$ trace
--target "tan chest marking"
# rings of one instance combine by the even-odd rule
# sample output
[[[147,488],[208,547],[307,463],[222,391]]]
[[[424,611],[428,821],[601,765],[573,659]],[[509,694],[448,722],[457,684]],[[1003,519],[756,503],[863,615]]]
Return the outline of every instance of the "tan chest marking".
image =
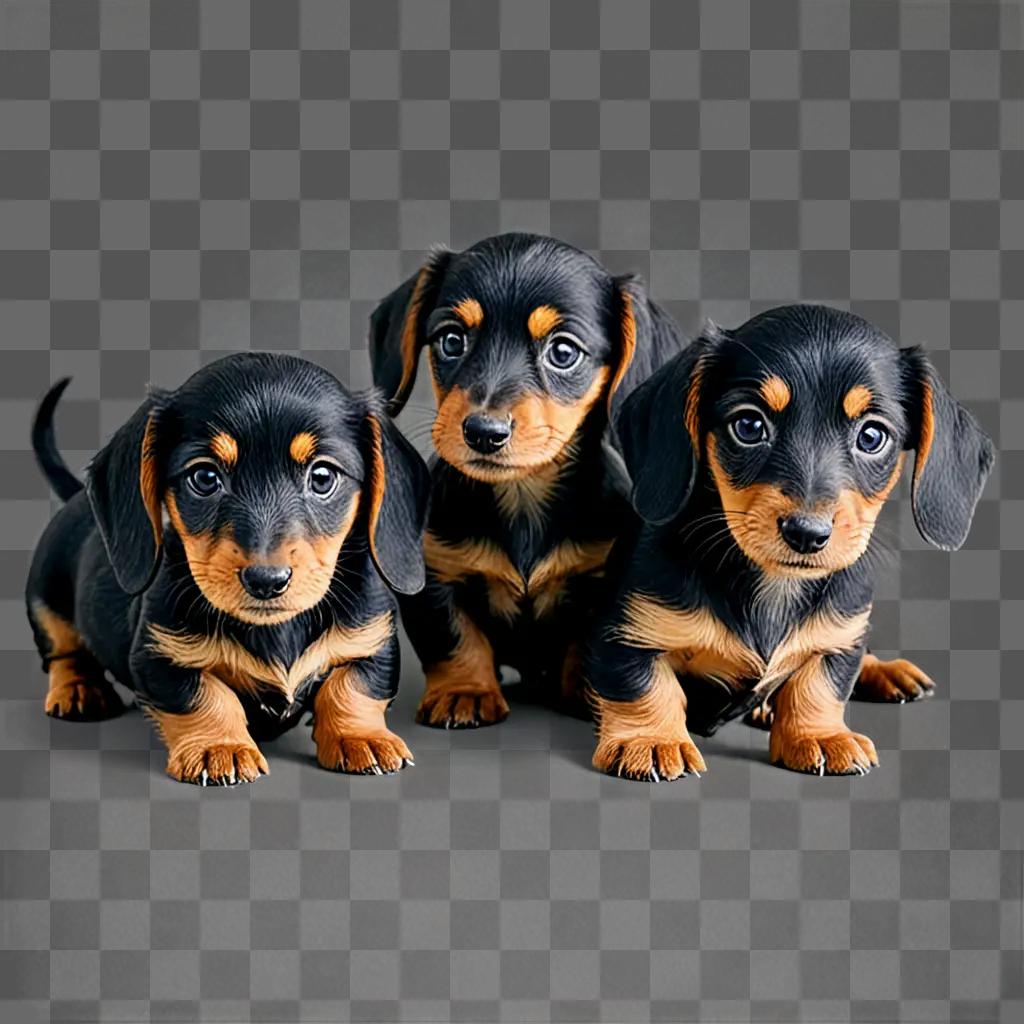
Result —
[[[508,618],[518,615],[521,602],[533,600],[535,612],[540,615],[548,614],[558,602],[568,577],[598,570],[605,564],[612,541],[580,543],[566,541],[558,545],[534,566],[525,578],[496,545],[488,541],[444,542],[428,531],[425,537],[424,549],[427,565],[442,582],[453,583],[474,575],[482,576],[487,584],[489,602],[493,613]]]
[[[626,600],[626,618],[617,634],[627,642],[639,647],[667,651],[669,662],[676,671],[716,680],[733,687],[747,680],[756,680],[755,691],[772,691],[811,656],[851,649],[859,644],[866,630],[870,608],[846,618],[829,611],[814,614],[792,628],[767,659],[748,646],[707,609],[676,610],[641,594],[633,594]]]
[[[319,637],[290,665],[258,658],[239,644],[219,634],[208,636],[171,631],[155,625],[150,625],[151,647],[178,666],[208,672],[238,691],[254,695],[263,687],[277,688],[290,699],[304,681],[329,669],[374,655],[388,642],[393,630],[392,614],[387,612],[359,627],[334,626]]]

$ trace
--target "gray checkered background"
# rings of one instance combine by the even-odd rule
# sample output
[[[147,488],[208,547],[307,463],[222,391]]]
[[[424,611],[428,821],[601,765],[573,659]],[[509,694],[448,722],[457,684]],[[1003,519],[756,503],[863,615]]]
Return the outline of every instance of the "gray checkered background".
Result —
[[[520,0],[152,0],[0,0],[0,681],[0,1016],[1,1020],[358,1021],[921,1021],[1022,1019],[1021,851],[1024,780],[1024,80],[1020,5],[983,2]],[[502,727],[452,735],[412,724],[422,674],[410,656],[392,719],[418,757],[400,777],[352,779],[316,769],[307,727],[265,747],[272,774],[254,786],[221,792],[180,786],[163,776],[164,753],[137,711],[102,726],[51,722],[42,713],[44,687],[20,599],[30,552],[54,506],[26,448],[32,405],[54,378],[75,377],[58,419],[62,445],[78,468],[137,404],[148,382],[173,386],[208,359],[246,347],[298,350],[360,387],[367,383],[367,312],[438,242],[458,247],[507,228],[551,232],[593,252],[617,271],[638,270],[688,331],[707,314],[730,326],[766,306],[803,298],[855,309],[907,343],[922,343],[1003,450],[964,552],[928,551],[913,529],[903,491],[883,525],[893,554],[874,613],[874,648],[907,653],[940,681],[935,699],[905,708],[854,705],[851,721],[877,741],[883,764],[864,780],[806,778],[767,766],[765,736],[735,725],[704,745],[706,778],[652,786],[604,778],[590,770],[591,727],[521,704]]]

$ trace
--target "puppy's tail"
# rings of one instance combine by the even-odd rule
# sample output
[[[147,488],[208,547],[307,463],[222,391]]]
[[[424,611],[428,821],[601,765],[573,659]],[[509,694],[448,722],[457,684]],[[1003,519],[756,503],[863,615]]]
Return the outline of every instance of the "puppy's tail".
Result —
[[[40,403],[33,422],[31,438],[33,447],[38,464],[54,491],[63,501],[67,501],[83,488],[83,484],[73,474],[57,449],[53,426],[53,417],[58,401],[72,378],[68,377],[59,381],[49,390]]]

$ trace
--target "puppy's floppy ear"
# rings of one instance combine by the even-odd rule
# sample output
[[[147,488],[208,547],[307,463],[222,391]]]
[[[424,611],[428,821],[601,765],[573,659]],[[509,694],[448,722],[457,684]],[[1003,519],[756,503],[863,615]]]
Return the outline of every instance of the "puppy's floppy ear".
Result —
[[[626,465],[632,480],[632,504],[639,515],[650,523],[661,524],[672,520],[686,504],[696,478],[700,455],[700,435],[699,416],[703,339],[698,339],[637,388],[625,401],[616,423],[616,430]]]
[[[642,281],[634,275],[625,275],[613,279],[614,334],[619,338],[612,379],[608,391],[609,411],[614,418],[628,395],[655,370],[683,349],[685,341],[675,321],[662,309],[650,299]]]
[[[97,454],[89,465],[86,478],[86,490],[92,511],[118,583],[129,594],[140,594],[151,584],[158,568],[162,546],[162,473],[158,448],[159,410],[157,402],[152,398],[144,403]]]
[[[422,543],[431,486],[429,470],[420,455],[387,416],[371,412],[366,417],[368,444],[366,492],[369,499],[369,543],[371,555],[380,574],[391,589],[404,594],[415,594],[425,585]]]
[[[433,252],[420,270],[382,300],[370,316],[369,349],[374,384],[383,391],[388,401],[388,411],[396,415],[407,401],[415,380],[419,352],[426,340],[425,323],[452,255],[447,249]]]
[[[958,549],[966,539],[977,503],[994,460],[994,445],[971,413],[957,402],[931,363],[918,348],[907,348],[900,352],[906,396],[905,407],[912,432],[908,446],[917,449],[911,489],[912,507],[919,533],[930,543],[945,550]]]

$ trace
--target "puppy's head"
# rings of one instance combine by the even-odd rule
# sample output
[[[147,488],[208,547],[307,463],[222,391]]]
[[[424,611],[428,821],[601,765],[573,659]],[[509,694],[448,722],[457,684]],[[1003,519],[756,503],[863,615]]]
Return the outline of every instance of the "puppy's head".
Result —
[[[653,523],[674,520],[700,482],[716,491],[729,532],[749,559],[771,573],[801,577],[821,576],[852,565],[866,551],[880,507],[897,482],[907,449],[916,450],[912,481],[912,505],[919,530],[928,542],[945,549],[960,547],[967,535],[973,512],[993,460],[993,446],[972,415],[957,402],[919,349],[899,349],[888,337],[858,316],[818,306],[789,306],[762,313],[734,331],[711,328],[629,397],[616,427],[634,483],[633,500],[638,513]]]
[[[89,499],[120,586],[137,594],[153,581],[160,557],[166,518],[180,537],[192,577],[211,606],[237,619],[258,624],[277,624],[317,605],[330,589],[340,548],[358,527],[384,580],[399,592],[416,592],[424,583],[419,553],[429,482],[424,463],[370,398],[350,395],[328,371],[296,358],[246,354],[225,358],[198,372],[176,391],[154,395],[95,457],[86,480]]]
[[[618,387],[632,360],[641,335],[650,331],[650,317],[643,289],[632,279],[614,278],[587,254],[551,238],[508,233],[481,242],[462,253],[437,252],[420,271],[382,301],[371,317],[370,350],[375,382],[390,396],[392,413],[402,409],[414,382],[420,350],[427,347],[438,412],[431,436],[441,458],[469,476],[491,483],[524,477],[568,453],[575,435],[591,410],[601,409]]]

